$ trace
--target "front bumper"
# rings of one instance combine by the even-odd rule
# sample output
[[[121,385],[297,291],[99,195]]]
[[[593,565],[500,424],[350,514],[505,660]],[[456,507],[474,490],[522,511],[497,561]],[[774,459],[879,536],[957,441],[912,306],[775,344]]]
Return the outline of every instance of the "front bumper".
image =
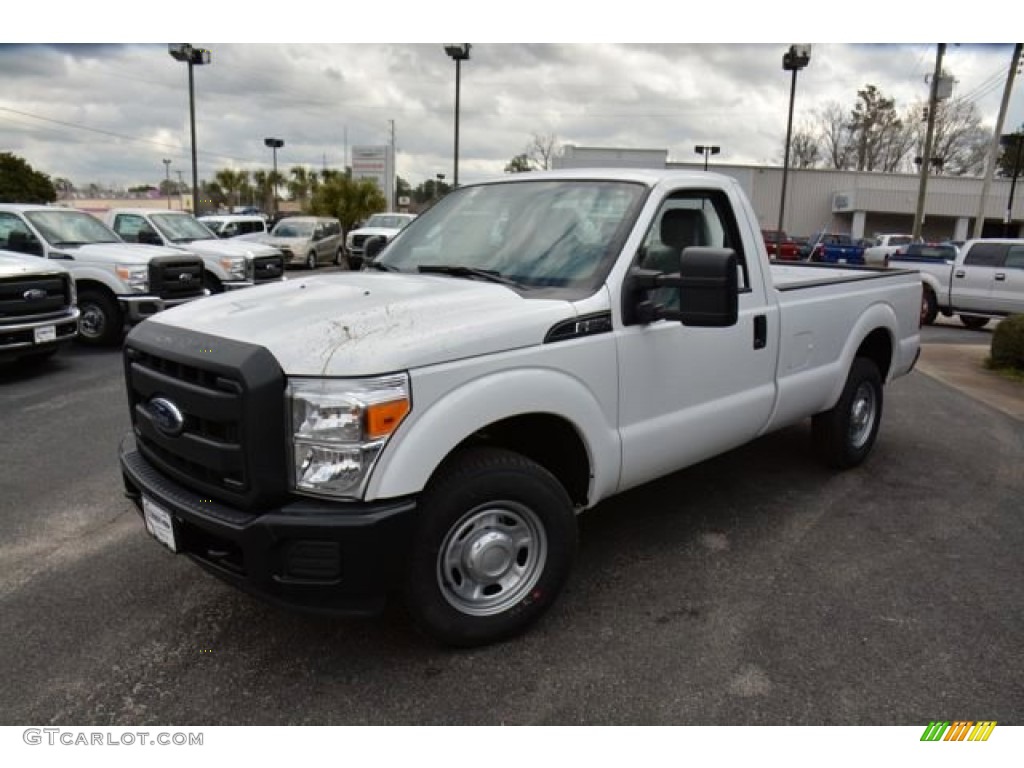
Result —
[[[253,513],[233,508],[203,497],[160,474],[138,451],[131,437],[123,439],[120,449],[120,462],[127,496],[133,501],[141,514],[143,494],[171,514],[178,549],[218,577],[240,589],[274,603],[313,612],[336,614],[369,614],[381,611],[388,593],[399,586],[409,552],[416,503],[413,498],[376,503],[341,503],[295,497],[278,507]]]
[[[118,295],[118,300],[128,322],[133,325],[163,310],[210,295],[209,290],[204,289],[200,295],[177,299],[163,299],[157,296],[146,295],[134,296]]]
[[[70,341],[77,336],[80,312],[76,307],[57,318],[10,324],[0,324],[0,360],[49,349]],[[55,338],[47,341],[37,341],[36,329],[53,325],[55,332]]]

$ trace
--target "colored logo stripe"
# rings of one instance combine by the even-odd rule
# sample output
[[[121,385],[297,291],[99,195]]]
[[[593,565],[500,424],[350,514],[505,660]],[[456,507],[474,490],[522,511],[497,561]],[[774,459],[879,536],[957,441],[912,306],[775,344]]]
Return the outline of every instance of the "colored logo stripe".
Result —
[[[920,741],[987,741],[998,722],[995,721],[980,721],[976,723],[972,721],[931,721],[922,735]]]

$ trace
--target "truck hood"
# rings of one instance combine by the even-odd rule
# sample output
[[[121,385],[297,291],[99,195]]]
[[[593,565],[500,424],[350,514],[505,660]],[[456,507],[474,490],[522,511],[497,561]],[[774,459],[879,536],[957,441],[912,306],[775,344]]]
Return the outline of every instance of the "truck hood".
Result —
[[[180,327],[268,348],[288,375],[341,376],[365,376],[399,371],[540,344],[553,324],[576,316],[573,305],[565,300],[524,298],[507,287],[468,279],[431,275],[406,275],[364,272],[313,276],[214,296],[161,312],[146,322]]]
[[[56,262],[45,260],[35,256],[26,256],[0,250],[0,278],[27,275],[41,275],[66,272],[65,268]]]
[[[259,257],[279,254],[278,249],[258,242],[236,242],[229,239],[225,240],[212,240],[198,240],[174,246],[182,250],[193,253],[203,257],[224,258]]]
[[[360,236],[375,236],[382,235],[390,238],[392,236],[401,230],[396,228],[374,227],[369,227],[355,230],[349,233],[351,237]]]
[[[66,253],[83,262],[124,263],[147,263],[153,258],[162,256],[181,257],[183,253],[181,249],[160,246],[121,242],[115,243],[97,243],[74,247],[64,247],[54,248],[57,252]]]

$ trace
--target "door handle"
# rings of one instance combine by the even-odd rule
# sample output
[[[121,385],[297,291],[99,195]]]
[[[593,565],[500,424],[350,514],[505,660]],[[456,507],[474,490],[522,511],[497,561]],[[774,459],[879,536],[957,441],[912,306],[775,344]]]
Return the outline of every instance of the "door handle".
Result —
[[[755,350],[764,349],[767,344],[767,321],[765,315],[758,315],[754,317],[754,340],[753,345]]]
[[[996,281],[1005,281],[1006,277],[1006,273],[996,273],[995,278]]]
[[[957,270],[955,273],[955,277],[958,278],[964,278],[966,274],[964,270]]]

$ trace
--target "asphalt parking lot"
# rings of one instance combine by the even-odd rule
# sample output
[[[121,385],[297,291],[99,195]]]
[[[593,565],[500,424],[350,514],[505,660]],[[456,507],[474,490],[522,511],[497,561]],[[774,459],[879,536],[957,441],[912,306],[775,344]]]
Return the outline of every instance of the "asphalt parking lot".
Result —
[[[1024,422],[922,370],[888,387],[880,439],[866,465],[841,475],[820,467],[810,449],[809,424],[793,427],[603,504],[581,518],[581,550],[570,585],[551,613],[529,634],[502,645],[462,652],[440,650],[415,635],[398,605],[376,620],[310,618],[265,605],[229,588],[152,541],[122,490],[115,451],[128,424],[118,352],[72,348],[38,369],[0,368],[1,455],[0,508],[6,531],[0,542],[1,724],[124,725],[173,723],[234,724],[821,724],[924,725],[937,718],[1024,723],[1024,570],[1019,566],[1024,545]],[[987,346],[989,335],[947,323],[925,330],[926,345]]]

